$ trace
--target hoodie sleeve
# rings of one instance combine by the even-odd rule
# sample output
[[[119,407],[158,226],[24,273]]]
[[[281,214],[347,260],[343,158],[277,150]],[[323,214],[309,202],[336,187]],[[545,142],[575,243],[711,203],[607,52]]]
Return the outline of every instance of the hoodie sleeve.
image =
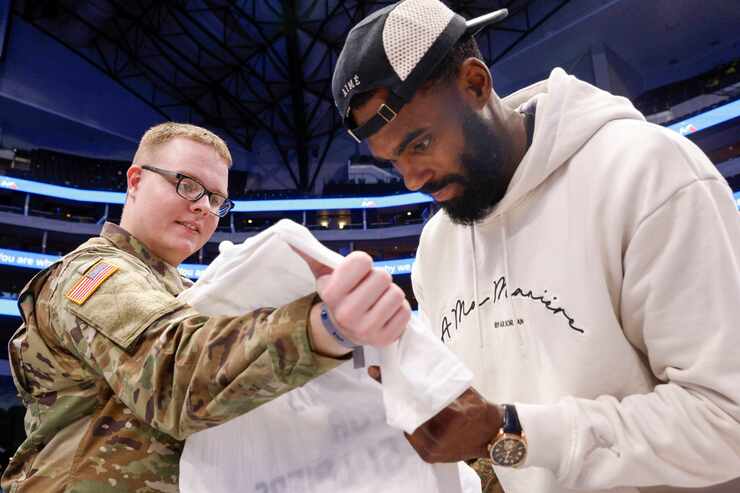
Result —
[[[619,311],[625,335],[644,352],[654,375],[660,382],[651,393],[629,396],[621,400],[605,395],[593,400],[568,397],[553,405],[516,405],[530,445],[526,466],[547,467],[567,488],[602,489],[618,486],[646,486],[664,484],[695,488],[740,477],[740,230],[740,217],[727,184],[717,175],[708,174],[689,181],[642,215],[625,249],[623,260],[624,273]]]

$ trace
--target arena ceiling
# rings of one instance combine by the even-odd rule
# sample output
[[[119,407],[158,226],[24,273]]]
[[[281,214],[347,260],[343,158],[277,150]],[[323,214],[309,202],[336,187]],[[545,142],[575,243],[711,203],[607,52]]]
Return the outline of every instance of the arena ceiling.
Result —
[[[298,190],[311,190],[334,140],[343,134],[331,97],[330,83],[334,65],[349,28],[373,11],[393,2],[382,1],[342,0],[13,0],[13,12],[88,61],[167,119],[190,122],[221,131],[246,150],[251,150],[257,135],[267,135],[278,150],[283,163]],[[705,0],[699,10],[696,2],[685,0],[464,0],[446,2],[456,11],[469,18],[503,7],[510,9],[509,19],[479,34],[479,44],[500,83],[496,89],[512,89],[542,77],[555,65],[566,66],[587,80],[614,78],[614,88],[625,92],[650,89],[657,81],[655,75],[646,83],[650,70],[669,75],[689,65],[676,62],[677,57],[692,58],[692,68],[709,62],[707,52],[719,53],[715,58],[727,57],[728,50],[738,52],[740,13],[735,1]]]
[[[370,13],[392,2],[382,1],[293,0],[273,1],[182,0],[178,1],[144,0],[31,0],[15,2],[16,13],[86,59],[159,112],[166,119],[192,122],[222,131],[246,149],[250,149],[258,132],[263,131],[273,140],[298,189],[311,189],[320,166],[309,176],[309,160],[322,162],[340,126],[331,95],[331,77],[334,65],[349,28]],[[495,61],[502,56],[570,1],[500,0],[492,2],[452,1],[452,8],[469,18],[502,7],[510,8],[511,15],[506,24],[482,34],[480,38],[490,60]],[[488,39],[494,35],[505,39],[492,44]]]

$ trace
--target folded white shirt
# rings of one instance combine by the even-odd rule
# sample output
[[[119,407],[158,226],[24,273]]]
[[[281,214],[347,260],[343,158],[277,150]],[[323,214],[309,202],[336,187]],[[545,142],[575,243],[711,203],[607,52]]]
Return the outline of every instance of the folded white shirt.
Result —
[[[273,491],[272,483],[291,484],[285,491],[410,491],[471,492],[481,490],[477,475],[464,465],[442,464],[431,466],[420,460],[398,429],[410,433],[449,404],[471,385],[472,373],[418,320],[414,317],[399,341],[384,349],[365,348],[368,364],[381,364],[384,385],[379,385],[367,376],[364,369],[354,370],[348,362],[309,383],[226,424],[194,435],[187,440],[181,463],[180,489],[185,493],[205,491],[231,491],[228,485],[239,485],[240,490]],[[204,314],[237,316],[261,307],[279,307],[316,290],[315,279],[304,260],[290,246],[334,269],[343,257],[323,246],[306,228],[288,220],[283,220],[239,245],[221,243],[221,252],[192,287],[182,293],[179,297]],[[356,468],[365,463],[362,473]]]

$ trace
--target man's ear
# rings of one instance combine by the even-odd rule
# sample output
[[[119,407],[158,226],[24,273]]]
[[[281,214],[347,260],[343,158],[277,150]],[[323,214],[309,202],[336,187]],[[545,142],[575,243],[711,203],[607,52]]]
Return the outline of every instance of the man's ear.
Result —
[[[141,175],[143,170],[139,165],[133,164],[127,169],[127,195],[133,197],[138,190],[140,183],[141,179]]]
[[[457,81],[458,89],[464,100],[473,108],[478,110],[483,108],[490,98],[492,90],[492,78],[490,72],[484,62],[474,57],[465,60],[460,66]]]

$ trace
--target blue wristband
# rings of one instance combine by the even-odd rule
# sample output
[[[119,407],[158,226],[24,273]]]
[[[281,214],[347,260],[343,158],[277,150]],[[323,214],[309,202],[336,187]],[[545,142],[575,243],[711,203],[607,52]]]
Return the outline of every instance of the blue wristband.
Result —
[[[358,346],[343,336],[334,323],[331,318],[327,307],[325,303],[322,303],[321,308],[321,319],[324,327],[329,334],[342,346],[349,349],[353,349]]]

